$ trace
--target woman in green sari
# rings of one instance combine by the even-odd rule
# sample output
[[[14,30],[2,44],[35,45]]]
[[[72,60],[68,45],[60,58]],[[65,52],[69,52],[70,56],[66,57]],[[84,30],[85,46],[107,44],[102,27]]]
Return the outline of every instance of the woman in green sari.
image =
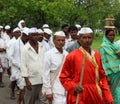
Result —
[[[100,52],[102,61],[103,67],[105,71],[105,76],[106,74],[107,78],[111,92],[113,96],[114,100],[114,104],[120,104],[120,48],[116,42],[114,42],[115,34],[114,35],[114,30],[106,30],[105,35],[103,38],[103,41],[100,48]]]

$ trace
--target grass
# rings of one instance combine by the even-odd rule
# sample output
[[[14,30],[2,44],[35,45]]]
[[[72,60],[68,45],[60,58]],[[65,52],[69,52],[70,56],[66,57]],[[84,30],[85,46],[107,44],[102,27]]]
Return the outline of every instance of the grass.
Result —
[[[92,45],[92,49],[99,50],[100,46],[102,42],[103,34],[99,34],[99,35],[94,37],[94,40]],[[116,41],[120,39],[120,35],[116,35],[115,40]]]

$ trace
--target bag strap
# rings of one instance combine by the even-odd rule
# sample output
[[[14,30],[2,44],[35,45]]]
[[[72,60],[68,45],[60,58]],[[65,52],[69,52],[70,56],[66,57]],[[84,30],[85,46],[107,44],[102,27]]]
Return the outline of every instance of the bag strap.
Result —
[[[54,74],[51,78],[51,87],[53,87],[54,82],[61,69],[63,64],[65,60],[65,55],[63,53],[63,57],[62,60],[63,60],[57,69],[54,73]]]

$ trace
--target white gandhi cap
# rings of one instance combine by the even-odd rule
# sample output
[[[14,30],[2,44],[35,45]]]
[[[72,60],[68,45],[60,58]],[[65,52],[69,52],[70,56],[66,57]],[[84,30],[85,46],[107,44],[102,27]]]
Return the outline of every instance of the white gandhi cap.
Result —
[[[65,38],[65,33],[62,31],[58,31],[53,35],[56,36],[64,36]]]
[[[46,33],[50,35],[52,35],[52,30],[48,29],[45,29],[43,30],[45,34]]]
[[[28,28],[24,28],[22,32],[23,34],[21,35],[27,35],[28,37],[29,33],[29,29]]]
[[[17,31],[21,31],[20,30],[17,26],[13,31],[13,33]]]
[[[35,27],[33,27],[29,29],[28,31],[29,35],[31,33],[37,33],[37,28]]]
[[[47,24],[45,24],[41,27],[44,28],[49,28],[49,25]]]
[[[78,35],[85,34],[93,33],[92,29],[88,27],[83,27],[83,29],[82,27],[80,31],[78,31]]]
[[[8,26],[7,24],[5,27],[6,30],[9,30],[10,28],[9,24]]]

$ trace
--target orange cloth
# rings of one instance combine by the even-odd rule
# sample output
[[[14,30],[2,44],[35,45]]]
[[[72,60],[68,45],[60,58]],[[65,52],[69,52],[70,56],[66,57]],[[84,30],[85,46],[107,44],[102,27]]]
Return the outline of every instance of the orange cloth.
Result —
[[[98,66],[98,73],[99,81],[97,81],[98,85],[99,83],[99,89],[100,87],[102,96],[101,98],[100,94],[98,90],[98,87],[96,86],[96,69],[95,64],[94,66],[87,56],[84,69],[84,75],[82,85],[84,89],[80,96],[79,103],[80,104],[104,104],[105,101],[109,102],[113,101],[113,99],[110,91],[108,85],[106,78],[104,75],[104,71],[102,67],[100,55],[97,51],[93,51],[95,52],[94,57]],[[76,49],[76,50],[72,52],[67,56],[60,75],[60,80],[65,89],[68,91],[67,98],[67,104],[75,104],[77,95],[74,91],[75,87],[79,84],[80,80],[81,71],[82,67],[82,63],[84,56],[83,52],[79,49]]]

